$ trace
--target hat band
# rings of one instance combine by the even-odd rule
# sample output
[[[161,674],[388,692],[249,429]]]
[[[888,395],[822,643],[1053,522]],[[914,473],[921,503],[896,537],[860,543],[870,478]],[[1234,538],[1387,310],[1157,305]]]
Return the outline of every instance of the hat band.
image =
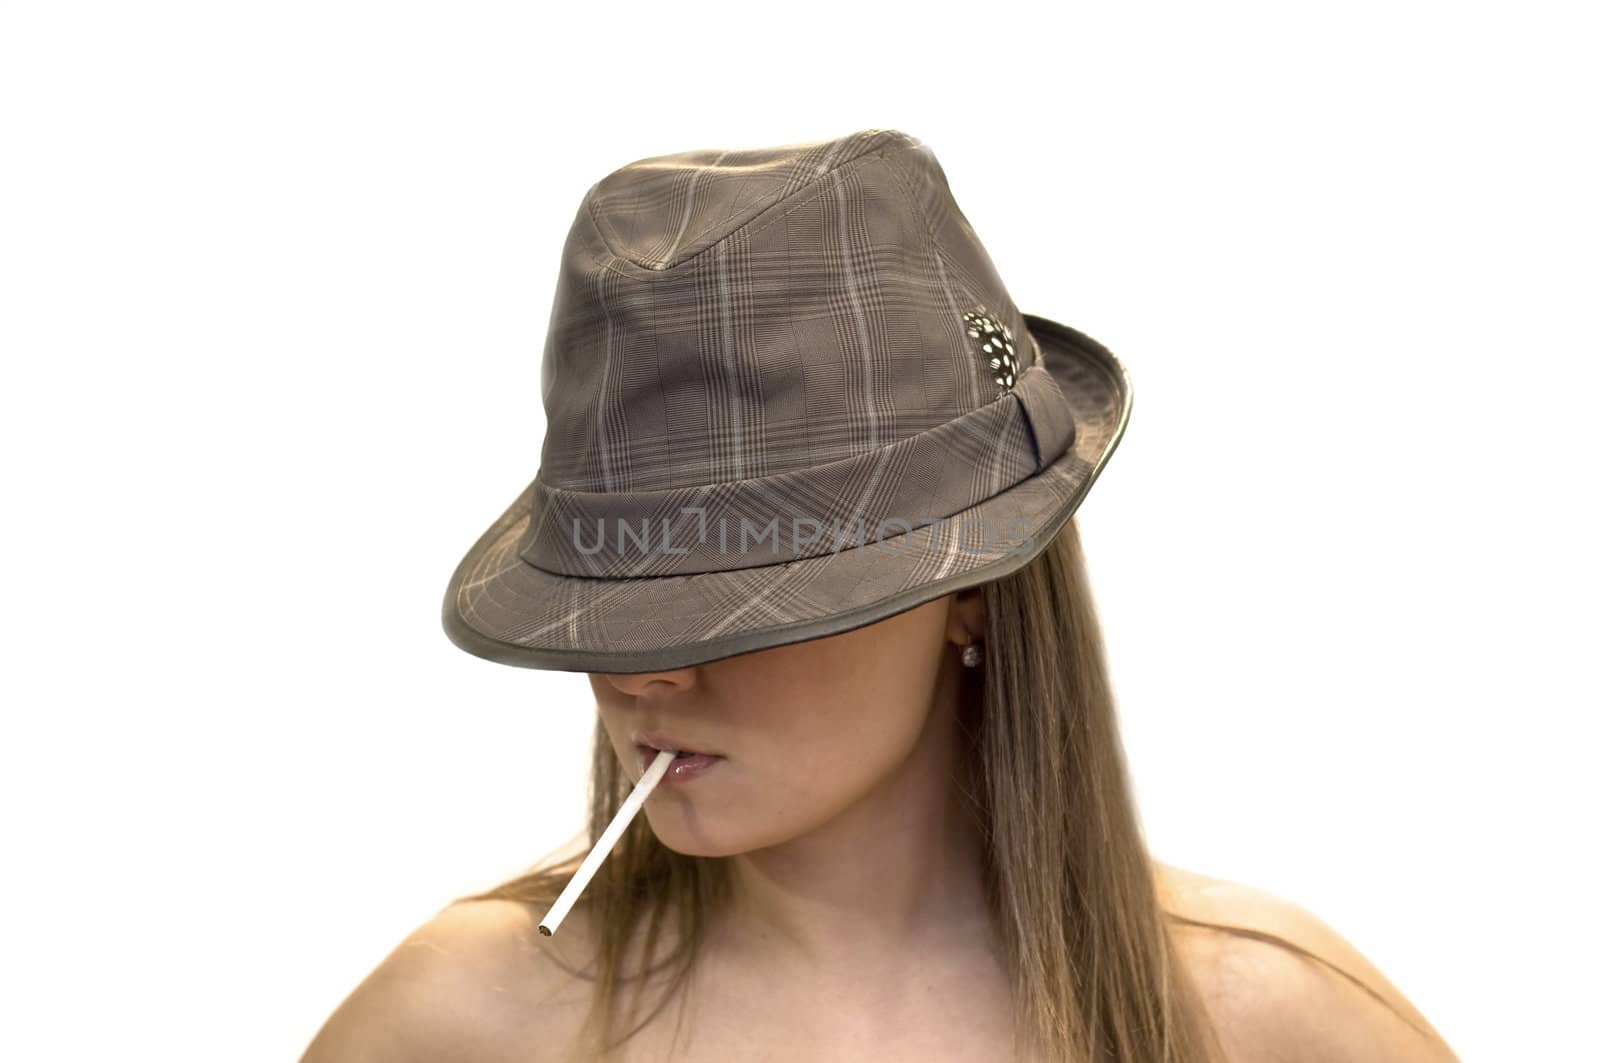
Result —
[[[537,477],[532,486],[532,509],[518,556],[544,571],[569,576],[615,579],[672,576],[752,568],[875,544],[888,551],[911,530],[940,522],[1004,491],[1055,462],[1070,446],[1076,434],[1075,418],[1057,382],[1041,363],[1026,368],[1006,394],[946,423],[860,455],[796,471],[707,485],[635,492],[586,492],[550,486]],[[1017,538],[1018,528],[979,528],[977,535]],[[953,527],[936,529],[935,534],[958,534]]]

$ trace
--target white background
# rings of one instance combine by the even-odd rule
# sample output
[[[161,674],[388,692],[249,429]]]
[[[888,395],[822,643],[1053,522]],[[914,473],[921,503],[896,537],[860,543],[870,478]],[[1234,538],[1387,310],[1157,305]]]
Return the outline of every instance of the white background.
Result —
[[[294,1060],[328,1013],[403,935],[461,892],[487,888],[580,829],[593,705],[584,676],[494,666],[452,647],[438,625],[444,586],[460,554],[534,473],[543,425],[538,366],[563,237],[587,185],[631,159],[690,148],[767,145],[892,126],[929,141],[1018,305],[1098,337],[1127,363],[1137,391],[1129,432],[1080,514],[1143,817],[1158,857],[1295,899],[1347,936],[1417,1004],[1466,1061],[1570,1059],[1592,1051],[1594,731],[1596,264],[1593,35],[1571,5],[1120,5],[1087,14],[1056,5],[548,5],[296,3],[55,3],[0,8],[0,339],[4,355],[4,872],[6,1059]]]

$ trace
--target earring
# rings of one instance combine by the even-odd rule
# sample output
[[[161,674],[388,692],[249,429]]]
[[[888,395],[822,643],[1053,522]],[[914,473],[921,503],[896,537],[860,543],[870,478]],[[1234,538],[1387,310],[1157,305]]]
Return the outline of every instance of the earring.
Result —
[[[970,668],[977,667],[983,659],[983,653],[981,644],[977,642],[966,644],[961,653],[961,663],[965,666]]]

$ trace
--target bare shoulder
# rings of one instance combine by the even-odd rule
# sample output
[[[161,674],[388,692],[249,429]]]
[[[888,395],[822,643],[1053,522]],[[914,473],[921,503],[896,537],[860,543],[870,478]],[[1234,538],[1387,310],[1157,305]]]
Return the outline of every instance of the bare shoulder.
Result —
[[[531,1063],[563,1060],[587,1004],[586,983],[574,974],[586,962],[587,928],[583,917],[574,911],[554,938],[544,939],[537,934],[537,921],[524,905],[502,899],[454,902],[409,933],[335,1009],[306,1050],[300,1063],[439,1063],[450,1060]]]
[[[1182,918],[1218,923],[1285,939],[1302,951],[1256,937],[1173,922],[1174,939],[1199,988],[1226,1048],[1241,1063],[1290,1059],[1311,1063],[1460,1063],[1455,1055],[1417,1009],[1356,947],[1321,919],[1298,904],[1261,889],[1157,863],[1157,896],[1165,910]],[[1356,978],[1366,989],[1329,967],[1329,963]]]

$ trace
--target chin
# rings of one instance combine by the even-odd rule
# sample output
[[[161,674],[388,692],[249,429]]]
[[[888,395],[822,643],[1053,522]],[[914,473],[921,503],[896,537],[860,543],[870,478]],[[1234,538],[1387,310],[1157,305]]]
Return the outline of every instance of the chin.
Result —
[[[713,858],[731,856],[749,850],[747,846],[719,844],[715,839],[697,838],[686,832],[666,832],[656,831],[657,841],[666,848],[682,856]]]
[[[648,815],[652,832],[661,845],[679,855],[712,858],[733,856],[759,849],[775,843],[773,840],[708,824],[699,815],[692,818],[669,812],[663,815]]]

